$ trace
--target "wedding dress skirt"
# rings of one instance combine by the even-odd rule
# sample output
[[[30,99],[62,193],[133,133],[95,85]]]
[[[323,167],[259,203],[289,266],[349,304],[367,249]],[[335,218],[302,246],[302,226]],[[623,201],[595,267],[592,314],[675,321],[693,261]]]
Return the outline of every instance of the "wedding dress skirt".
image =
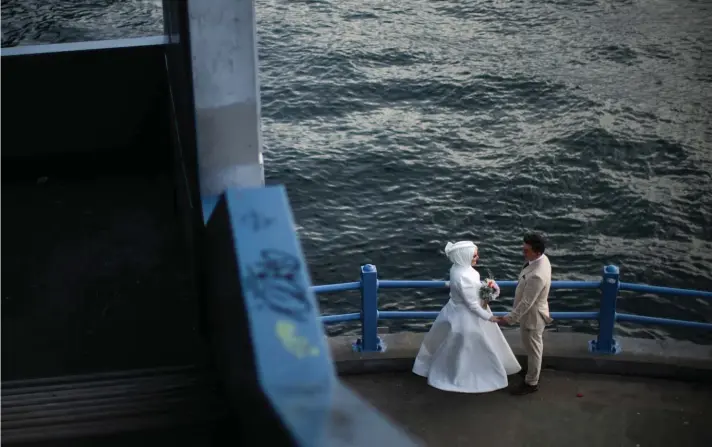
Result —
[[[497,323],[487,321],[474,314],[462,303],[456,303],[451,299],[441,311],[430,330],[425,337],[413,366],[413,372],[428,379],[428,384],[441,390],[468,393],[483,393],[505,388],[508,384],[507,376],[518,372],[522,369]]]

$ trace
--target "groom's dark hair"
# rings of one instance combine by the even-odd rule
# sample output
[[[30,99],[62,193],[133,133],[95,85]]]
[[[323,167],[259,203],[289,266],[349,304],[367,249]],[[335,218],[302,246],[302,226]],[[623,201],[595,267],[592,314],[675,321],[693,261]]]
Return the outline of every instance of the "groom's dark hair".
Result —
[[[534,252],[543,254],[546,249],[546,240],[544,236],[538,233],[528,233],[523,237],[523,242],[527,244],[531,247]]]

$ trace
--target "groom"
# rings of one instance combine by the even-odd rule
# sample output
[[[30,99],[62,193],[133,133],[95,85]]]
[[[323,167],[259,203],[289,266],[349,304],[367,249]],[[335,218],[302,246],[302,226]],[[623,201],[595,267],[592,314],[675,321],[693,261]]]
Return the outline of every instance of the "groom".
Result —
[[[534,233],[524,236],[523,252],[526,262],[522,270],[519,274],[512,311],[498,321],[503,324],[520,324],[520,328],[522,344],[527,355],[527,372],[523,383],[512,391],[514,395],[524,395],[538,391],[538,384],[542,361],[543,343],[543,334],[545,326],[554,320],[549,316],[548,296],[551,284],[551,265],[548,258],[544,253],[546,248],[546,242],[542,235]]]

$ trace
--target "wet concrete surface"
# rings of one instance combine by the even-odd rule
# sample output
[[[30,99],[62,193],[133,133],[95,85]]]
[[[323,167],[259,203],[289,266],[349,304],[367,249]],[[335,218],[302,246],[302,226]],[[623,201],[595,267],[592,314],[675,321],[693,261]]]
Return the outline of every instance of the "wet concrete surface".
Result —
[[[511,446],[549,447],[562,446],[622,446],[629,447],[670,446],[697,446],[712,445],[712,386],[708,384],[594,374],[580,374],[547,370],[543,372],[539,392],[525,396],[513,396],[506,390],[483,394],[465,394],[444,392],[428,386],[425,379],[410,373],[384,373],[343,376],[344,382],[365,399],[411,433],[432,447]],[[509,386],[516,385],[518,378],[512,377]]]

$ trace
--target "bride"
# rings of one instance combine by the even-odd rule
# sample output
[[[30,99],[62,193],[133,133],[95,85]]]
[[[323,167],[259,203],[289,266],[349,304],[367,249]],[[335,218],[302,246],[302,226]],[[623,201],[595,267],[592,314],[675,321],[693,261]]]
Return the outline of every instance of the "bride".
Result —
[[[473,267],[479,258],[477,246],[469,241],[462,241],[454,244],[448,243],[445,248],[445,254],[453,264],[450,271],[450,299],[440,312],[432,327],[425,337],[413,366],[413,372],[428,379],[428,384],[441,390],[467,393],[483,393],[505,388],[508,384],[507,376],[517,373],[522,369],[519,364],[488,307],[480,300],[480,275]]]

